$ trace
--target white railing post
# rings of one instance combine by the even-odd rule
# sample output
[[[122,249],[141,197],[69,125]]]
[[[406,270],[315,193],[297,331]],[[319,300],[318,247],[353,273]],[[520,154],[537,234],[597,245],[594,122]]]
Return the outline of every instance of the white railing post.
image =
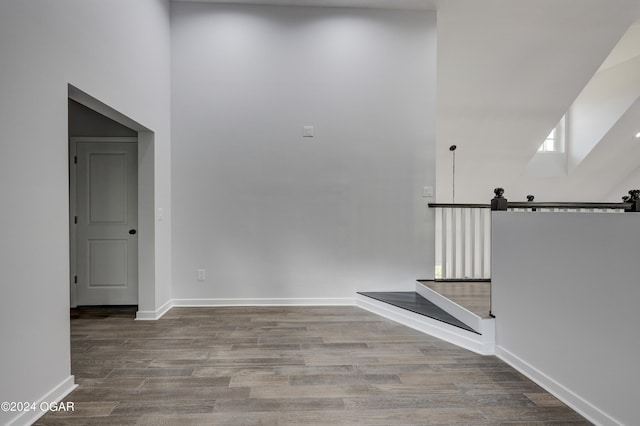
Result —
[[[466,279],[471,278],[480,279],[489,278],[490,252],[490,213],[487,208],[476,208],[438,207],[435,216],[436,233],[435,238],[435,279]]]
[[[462,213],[463,209],[454,209],[455,222],[454,226],[455,232],[455,255],[454,259],[455,269],[453,278],[460,278],[464,276],[463,273],[464,260],[463,257],[463,238],[464,231],[462,228]]]
[[[453,244],[454,239],[453,237],[454,233],[454,229],[452,223],[453,213],[453,209],[447,208],[449,209],[445,209],[445,228],[446,232],[445,237],[445,258],[443,274],[443,278],[448,278],[453,275],[453,263],[454,259]]]
[[[483,278],[482,269],[483,252],[482,249],[483,248],[482,243],[482,232],[481,221],[483,218],[485,211],[482,209],[472,209],[473,216],[473,220],[474,226],[473,231],[473,241],[474,245],[473,250],[473,278]]]
[[[483,210],[484,219],[483,246],[483,267],[482,278],[491,278],[491,211]]]
[[[473,234],[471,226],[472,209],[461,209],[463,213],[464,219],[464,269],[463,274],[465,278],[473,277],[472,262],[473,258],[472,249],[472,236]]]
[[[445,209],[441,208],[436,208],[435,217],[435,268],[434,279],[440,279],[444,278],[443,262],[444,246],[444,232],[443,223],[444,213]]]

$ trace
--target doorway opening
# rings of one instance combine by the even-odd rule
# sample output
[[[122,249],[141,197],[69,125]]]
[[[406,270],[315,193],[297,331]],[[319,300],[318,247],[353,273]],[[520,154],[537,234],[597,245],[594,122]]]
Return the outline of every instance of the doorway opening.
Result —
[[[155,294],[154,133],[150,130],[72,85],[68,85],[70,225],[70,307],[85,306],[137,306],[138,313],[147,306],[153,306]]]

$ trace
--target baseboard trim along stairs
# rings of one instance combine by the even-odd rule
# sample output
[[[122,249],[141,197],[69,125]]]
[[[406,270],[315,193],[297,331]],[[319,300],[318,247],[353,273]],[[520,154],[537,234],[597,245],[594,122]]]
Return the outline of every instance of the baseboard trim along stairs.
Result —
[[[356,298],[356,305],[379,315],[482,355],[495,355],[495,318],[483,318],[460,305],[450,300],[419,282],[415,283],[415,294],[412,298],[410,292],[391,293],[379,292],[359,292]],[[415,305],[422,305],[421,299],[426,299],[427,313],[418,313],[421,309],[415,309]],[[450,315],[460,322],[449,321]],[[445,315],[439,314],[438,310],[445,311]],[[427,305],[435,304],[435,309]],[[416,303],[411,303],[415,299]],[[455,324],[450,324],[446,320]],[[386,299],[390,301],[382,301]]]

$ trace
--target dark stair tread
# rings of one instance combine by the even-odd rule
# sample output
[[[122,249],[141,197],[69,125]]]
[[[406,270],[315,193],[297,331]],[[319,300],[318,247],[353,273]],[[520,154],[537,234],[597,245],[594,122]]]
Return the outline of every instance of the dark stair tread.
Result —
[[[491,282],[491,278],[447,278],[443,279],[422,279],[416,280],[421,283],[434,282],[444,282],[442,283],[451,282]]]
[[[474,333],[480,334],[464,323],[415,292],[357,292],[359,294],[421,315],[429,317]]]

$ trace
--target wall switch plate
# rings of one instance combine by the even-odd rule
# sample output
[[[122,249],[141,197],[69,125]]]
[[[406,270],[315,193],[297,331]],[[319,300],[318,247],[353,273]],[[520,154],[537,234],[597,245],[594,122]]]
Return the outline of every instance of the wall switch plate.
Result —
[[[428,197],[433,197],[433,187],[431,186],[424,186],[423,189],[423,197],[427,198]]]
[[[314,137],[314,127],[312,126],[303,126],[303,137]]]
[[[203,269],[198,269],[197,272],[198,281],[205,281],[205,270]]]

